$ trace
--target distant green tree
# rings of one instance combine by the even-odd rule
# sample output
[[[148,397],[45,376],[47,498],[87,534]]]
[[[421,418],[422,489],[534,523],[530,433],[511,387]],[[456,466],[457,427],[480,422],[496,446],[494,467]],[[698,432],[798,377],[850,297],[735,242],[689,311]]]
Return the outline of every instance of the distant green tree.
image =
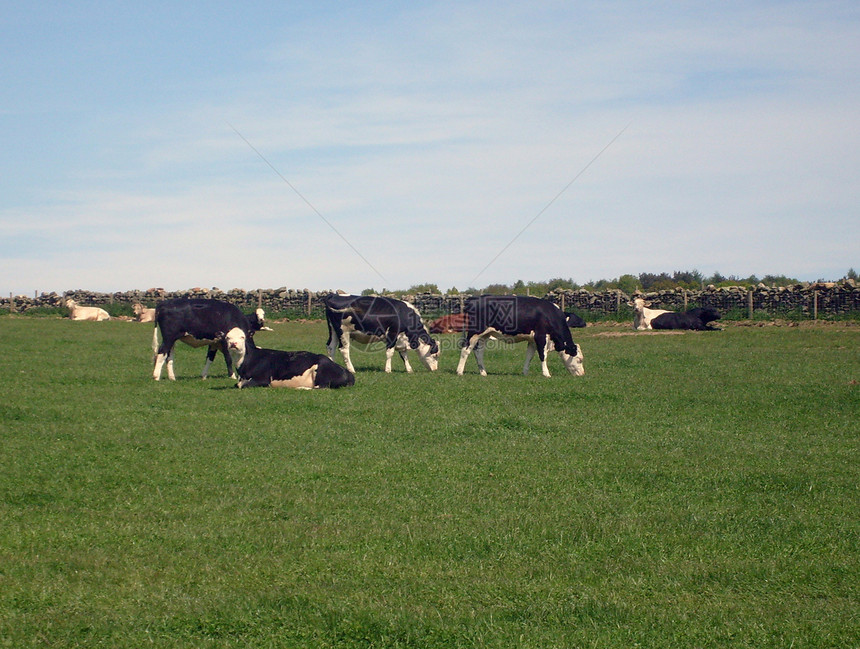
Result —
[[[363,296],[367,296],[377,294],[377,293],[374,288],[367,288],[363,290],[362,289],[361,294]]]
[[[493,295],[505,295],[510,294],[511,290],[507,285],[503,284],[491,284],[486,287],[483,291],[483,293]]]
[[[705,282],[708,284],[712,284],[717,286],[727,281],[727,278],[717,271],[715,271],[711,277],[706,279]]]
[[[699,271],[694,269],[693,271],[674,271],[672,278],[679,287],[689,289],[695,289],[700,288],[703,280],[703,276]]]
[[[571,278],[566,279],[562,278],[552,278],[547,283],[547,292],[561,289],[574,290],[576,286]]]
[[[774,275],[768,274],[762,278],[761,282],[769,286],[787,286],[799,284],[799,280],[793,278],[789,278],[784,275]]]
[[[659,274],[649,273],[639,273],[639,280],[643,290],[660,290],[664,287],[673,288],[675,284],[671,277],[665,272]]]
[[[629,295],[635,292],[641,288],[641,284],[638,278],[631,274],[624,274],[612,282],[609,288],[616,288]]]
[[[858,275],[856,271],[855,271],[852,266],[848,271],[845,276],[846,279],[851,279],[856,281],[858,279]]]
[[[459,295],[460,293],[458,289],[454,286],[453,286],[446,291],[446,295]]]
[[[412,286],[405,292],[409,294],[424,293],[439,294],[440,290],[436,284],[428,283],[423,284],[418,284]]]

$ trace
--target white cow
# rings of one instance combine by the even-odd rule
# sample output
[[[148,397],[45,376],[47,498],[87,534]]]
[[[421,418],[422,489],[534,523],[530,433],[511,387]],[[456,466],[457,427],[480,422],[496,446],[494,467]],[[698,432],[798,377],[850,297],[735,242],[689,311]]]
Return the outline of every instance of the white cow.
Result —
[[[70,310],[70,319],[78,321],[102,321],[110,319],[110,315],[102,308],[90,306],[80,306],[72,299],[66,299],[65,306]]]
[[[147,308],[138,302],[133,305],[133,310],[139,322],[155,322],[155,308]]]
[[[628,305],[634,309],[634,315],[633,328],[637,330],[652,330],[651,321],[659,315],[667,313],[671,313],[671,311],[646,308],[651,304],[642,298],[638,297],[632,301],[628,301]]]

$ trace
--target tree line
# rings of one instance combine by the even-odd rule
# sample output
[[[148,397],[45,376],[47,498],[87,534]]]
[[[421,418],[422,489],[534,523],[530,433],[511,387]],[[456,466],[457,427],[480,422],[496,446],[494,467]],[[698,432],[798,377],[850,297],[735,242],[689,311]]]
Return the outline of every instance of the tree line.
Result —
[[[563,289],[576,290],[583,289],[594,292],[617,289],[629,294],[639,291],[643,292],[676,289],[698,290],[710,285],[718,287],[737,286],[755,286],[762,283],[768,286],[788,286],[800,284],[800,280],[782,275],[767,274],[760,278],[755,275],[740,277],[733,275],[725,276],[718,272],[707,276],[695,269],[690,271],[680,271],[655,273],[625,274],[612,279],[591,280],[581,284],[576,282],[571,278],[555,278],[539,282],[518,280],[512,284],[491,284],[482,288],[470,287],[460,292],[456,286],[443,291],[434,283],[417,284],[405,289],[390,290],[384,287],[380,292],[373,288],[363,290],[361,295],[382,294],[411,294],[424,293],[454,295],[461,294],[529,295],[542,296],[552,291]],[[846,279],[857,280],[858,274],[852,267],[845,275]]]

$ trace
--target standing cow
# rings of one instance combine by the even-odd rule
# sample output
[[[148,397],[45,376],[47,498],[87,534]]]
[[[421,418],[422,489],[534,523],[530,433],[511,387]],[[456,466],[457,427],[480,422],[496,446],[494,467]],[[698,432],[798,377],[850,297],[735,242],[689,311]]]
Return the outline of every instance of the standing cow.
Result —
[[[407,349],[415,349],[420,359],[431,372],[438,368],[439,345],[429,334],[416,308],[407,302],[387,297],[338,295],[331,294],[325,300],[329,336],[327,344],[329,358],[333,360],[335,350],[339,347],[348,371],[355,372],[349,353],[351,339],[363,344],[380,341],[384,341],[386,348],[385,372],[391,373],[391,360],[395,351],[399,352],[407,372],[412,373],[412,368],[407,357]]]
[[[237,306],[220,300],[195,298],[178,298],[162,302],[156,306],[155,322],[152,345],[155,356],[153,378],[159,381],[165,360],[169,379],[175,380],[173,365],[174,346],[177,341],[181,341],[193,347],[208,347],[207,358],[202,374],[202,378],[207,378],[209,368],[220,348],[224,357],[228,374],[232,378],[236,378],[230,354],[224,341],[225,333],[237,327],[248,334],[255,330],[264,328],[264,314],[262,309],[258,309],[253,316],[246,316]],[[162,341],[158,343],[158,333],[160,329]]]
[[[536,352],[541,360],[542,374],[549,378],[546,351],[556,350],[571,375],[582,376],[585,372],[581,347],[574,343],[564,314],[557,306],[548,300],[526,296],[498,296],[487,295],[468,299],[465,304],[466,326],[461,344],[462,350],[456,374],[462,375],[469,355],[473,350],[481,376],[487,375],[483,362],[484,345],[487,337],[510,342],[528,342],[523,374],[527,374],[531,360]]]

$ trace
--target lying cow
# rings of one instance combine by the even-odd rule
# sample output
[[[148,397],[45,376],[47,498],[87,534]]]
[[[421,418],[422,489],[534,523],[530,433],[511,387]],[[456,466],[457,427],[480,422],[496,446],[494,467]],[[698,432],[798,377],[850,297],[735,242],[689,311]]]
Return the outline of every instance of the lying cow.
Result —
[[[651,304],[642,298],[638,297],[633,300],[627,302],[628,306],[634,307],[634,315],[633,328],[637,330],[652,330],[652,320],[662,314],[671,313],[671,311],[646,308]]]
[[[338,295],[332,294],[325,299],[326,315],[329,332],[327,347],[329,358],[333,360],[335,350],[339,347],[347,369],[351,372],[355,372],[349,353],[351,339],[363,344],[384,341],[386,348],[385,373],[391,373],[391,360],[395,351],[399,352],[407,372],[412,373],[412,368],[407,357],[407,349],[415,349],[420,359],[431,372],[438,368],[439,347],[437,342],[431,337],[416,308],[407,302],[387,297]]]
[[[353,385],[355,381],[354,374],[334,362],[326,356],[307,351],[286,351],[258,348],[253,341],[253,337],[238,327],[228,332],[225,337],[226,344],[237,368],[239,379],[238,388],[259,386],[286,387],[298,389],[337,388]]]
[[[712,307],[693,308],[684,313],[666,312],[652,319],[650,324],[653,329],[658,330],[666,330],[673,329],[705,331],[706,330],[719,330],[719,328],[712,325],[712,322],[720,319],[720,314]]]
[[[429,333],[453,333],[463,331],[465,326],[465,314],[461,313],[443,316],[432,322],[429,326]]]
[[[109,313],[102,308],[91,306],[80,306],[72,299],[70,298],[65,300],[65,305],[69,310],[70,319],[77,321],[103,321],[111,319]]]
[[[462,375],[469,355],[473,350],[480,374],[487,375],[483,362],[483,355],[486,338],[492,338],[510,342],[528,342],[523,374],[527,374],[532,357],[537,352],[541,362],[542,374],[549,378],[546,352],[556,350],[571,375],[581,376],[585,373],[582,349],[573,342],[565,315],[558,306],[547,300],[528,296],[496,296],[486,295],[468,299],[465,305],[467,324],[461,344],[462,350],[456,374]]]
[[[142,323],[155,321],[155,308],[148,308],[139,303],[135,303],[132,308],[137,318],[137,321]]]
[[[181,341],[193,347],[208,347],[207,358],[202,374],[202,378],[207,378],[209,368],[220,348],[224,357],[228,374],[232,378],[237,378],[232,366],[232,358],[223,339],[226,332],[238,327],[249,335],[253,330],[264,329],[264,311],[258,308],[253,316],[246,316],[237,306],[220,300],[195,298],[178,298],[161,302],[156,308],[155,322],[152,345],[155,356],[153,378],[159,381],[165,359],[167,363],[168,379],[175,380],[173,364],[175,342]],[[158,334],[161,330],[162,342],[158,343]]]

